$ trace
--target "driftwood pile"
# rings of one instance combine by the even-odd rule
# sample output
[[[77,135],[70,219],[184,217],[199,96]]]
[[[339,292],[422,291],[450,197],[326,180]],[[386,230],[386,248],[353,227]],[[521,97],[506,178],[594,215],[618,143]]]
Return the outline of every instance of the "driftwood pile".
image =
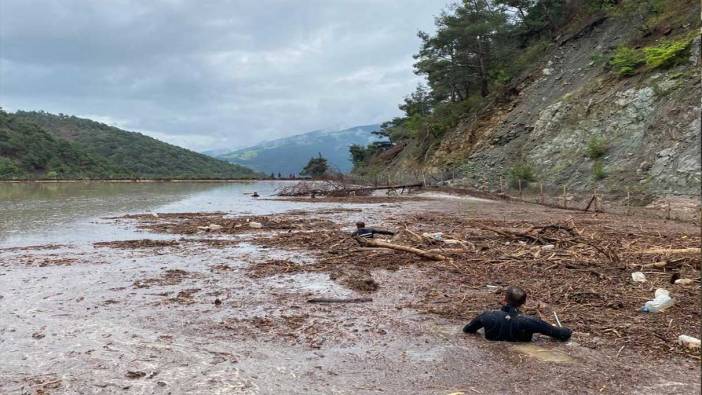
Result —
[[[685,228],[670,230],[605,214],[586,218],[516,220],[479,219],[439,213],[411,214],[396,217],[383,225],[397,232],[392,239],[355,239],[337,223],[320,215],[311,217],[306,213],[230,218],[221,213],[181,213],[134,216],[139,228],[171,234],[199,234],[205,226],[215,235],[249,234],[253,244],[281,249],[299,249],[317,256],[314,263],[293,263],[285,261],[272,261],[253,266],[250,275],[258,277],[283,273],[312,272],[329,273],[331,279],[359,292],[369,293],[392,284],[374,283],[375,269],[394,271],[406,266],[415,266],[419,272],[408,271],[402,274],[422,276],[413,287],[412,300],[406,307],[464,322],[481,311],[499,306],[501,297],[497,292],[509,285],[521,286],[530,294],[525,311],[553,321],[555,311],[561,322],[576,332],[575,339],[582,345],[595,348],[606,346],[656,355],[682,354],[697,359],[700,353],[687,350],[676,344],[678,336],[699,334],[701,318],[699,278],[700,264],[700,234]],[[638,311],[658,287],[668,289],[676,304],[663,313],[647,314]],[[632,281],[632,272],[643,272],[646,278],[644,283]],[[357,303],[345,300],[310,303]],[[251,228],[251,223],[261,224],[260,228]],[[680,284],[679,279],[690,280]]]
[[[403,240],[404,244],[423,251],[440,254],[447,259],[421,264],[431,282],[424,287],[424,299],[412,305],[416,309],[454,319],[467,320],[483,310],[497,307],[501,299],[500,290],[509,285],[521,286],[530,294],[527,312],[554,323],[555,312],[563,323],[577,332],[576,340],[581,344],[595,348],[611,345],[616,350],[635,349],[646,354],[659,355],[676,353],[699,359],[699,352],[692,352],[676,344],[679,335],[699,334],[701,317],[699,272],[700,264],[700,234],[664,232],[618,222],[616,218],[582,219],[548,223],[531,223],[527,221],[501,221],[421,214],[398,219],[396,225],[400,229],[411,224],[413,237]],[[662,313],[642,313],[640,309],[646,301],[652,299],[656,288],[668,289],[676,304]],[[632,272],[644,272],[647,279],[643,284],[632,281]],[[495,290],[494,299],[470,295]],[[427,236],[433,232],[443,232],[439,241]]]
[[[321,180],[319,181],[303,181],[295,184],[283,186],[276,191],[277,195],[283,197],[299,197],[308,196],[312,197],[319,196],[343,197],[352,196],[370,196],[376,191],[387,191],[388,194],[401,194],[416,189],[422,188],[422,184],[386,185],[388,186],[360,186],[336,180]]]

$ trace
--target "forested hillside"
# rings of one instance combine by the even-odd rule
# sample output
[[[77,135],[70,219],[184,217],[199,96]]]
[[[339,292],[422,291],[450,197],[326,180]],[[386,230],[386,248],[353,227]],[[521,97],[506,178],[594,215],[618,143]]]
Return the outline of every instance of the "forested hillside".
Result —
[[[569,190],[591,190],[594,185],[622,195],[625,186],[644,195],[680,194],[700,196],[700,149],[699,2],[690,0],[470,0],[466,0],[436,18],[436,34],[418,33],[422,43],[415,57],[415,73],[426,77],[427,85],[419,86],[399,107],[405,114],[384,124],[381,131],[392,143],[354,148],[355,174],[401,176],[415,172],[452,170],[465,184],[480,185],[502,179],[527,183],[537,180],[551,186],[568,186]]]
[[[71,178],[90,178],[123,177],[128,175],[104,159],[88,153],[71,142],[55,137],[35,124],[24,121],[4,112],[0,111],[0,179],[45,177],[50,178],[60,177]]]
[[[75,178],[136,178],[147,179],[156,178],[193,179],[210,178],[251,178],[258,175],[251,170],[168,144],[138,133],[129,132],[93,121],[72,116],[50,114],[43,112],[18,112],[13,114],[0,112],[0,179]]]

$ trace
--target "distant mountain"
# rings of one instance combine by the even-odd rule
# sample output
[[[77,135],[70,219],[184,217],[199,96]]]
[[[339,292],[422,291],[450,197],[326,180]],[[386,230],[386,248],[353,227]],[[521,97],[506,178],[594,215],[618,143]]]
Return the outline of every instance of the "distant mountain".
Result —
[[[43,112],[29,112],[19,111],[13,114],[0,111],[0,179],[49,178],[150,178],[195,179],[252,178],[259,175],[250,169],[215,159],[208,156],[162,142],[139,133],[126,131],[87,119],[64,115],[56,115]]]
[[[216,156],[221,159],[248,167],[266,174],[279,173],[286,176],[290,174],[297,175],[312,157],[320,154],[327,159],[332,167],[343,172],[349,172],[352,167],[349,151],[349,147],[354,144],[366,145],[371,142],[379,139],[370,132],[380,129],[379,125],[365,125],[337,131],[315,131],[265,142],[251,147]]]

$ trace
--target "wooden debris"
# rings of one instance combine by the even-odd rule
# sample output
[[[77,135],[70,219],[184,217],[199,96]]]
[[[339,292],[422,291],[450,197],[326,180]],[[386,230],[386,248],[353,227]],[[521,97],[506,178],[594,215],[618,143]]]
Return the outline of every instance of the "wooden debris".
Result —
[[[370,247],[374,247],[387,248],[400,251],[409,252],[422,257],[425,258],[436,261],[443,261],[447,259],[446,257],[440,254],[430,252],[419,249],[412,247],[401,245],[391,243],[380,240],[363,238],[361,237],[355,237],[354,239],[362,246]]]
[[[371,298],[350,298],[346,299],[328,298],[314,298],[307,300],[307,303],[360,303],[371,302],[374,300]]]
[[[645,254],[698,254],[698,255],[702,252],[702,248],[685,248],[677,249],[655,248],[645,250],[641,251],[638,251],[638,253]]]

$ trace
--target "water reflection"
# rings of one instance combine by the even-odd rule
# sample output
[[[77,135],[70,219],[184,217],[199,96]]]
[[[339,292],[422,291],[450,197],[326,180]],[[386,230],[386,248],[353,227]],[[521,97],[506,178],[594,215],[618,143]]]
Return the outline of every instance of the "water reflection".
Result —
[[[128,213],[156,211],[164,212],[195,211],[224,211],[261,213],[274,212],[288,208],[289,204],[284,202],[271,202],[267,204],[251,198],[248,194],[255,191],[264,196],[272,194],[280,184],[272,182],[237,183],[122,183],[87,182],[83,183],[26,183],[14,184],[0,183],[0,246],[26,245],[36,243],[61,243],[115,239],[125,237],[133,230],[120,229],[99,219],[103,217],[122,215]]]

